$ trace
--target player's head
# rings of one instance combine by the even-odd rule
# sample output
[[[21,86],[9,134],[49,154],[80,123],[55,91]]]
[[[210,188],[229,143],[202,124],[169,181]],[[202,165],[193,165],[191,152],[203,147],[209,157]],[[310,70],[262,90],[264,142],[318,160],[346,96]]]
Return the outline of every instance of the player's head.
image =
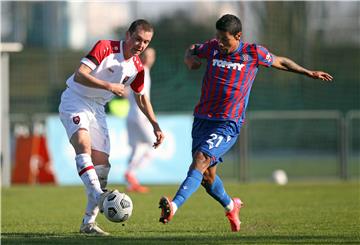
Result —
[[[144,66],[147,66],[150,70],[156,59],[156,53],[154,48],[148,47],[140,56],[142,62]]]
[[[131,24],[127,32],[126,33],[126,41],[125,39],[127,50],[128,48],[132,56],[133,55],[138,55],[140,54],[146,49],[150,42],[153,36],[154,30],[152,25],[147,21],[143,19],[138,19]]]
[[[219,45],[221,52],[226,53],[230,53],[234,51],[238,46],[242,33],[242,26],[241,22],[239,18],[235,16],[230,14],[226,14],[221,17],[216,23],[216,37],[219,43]]]

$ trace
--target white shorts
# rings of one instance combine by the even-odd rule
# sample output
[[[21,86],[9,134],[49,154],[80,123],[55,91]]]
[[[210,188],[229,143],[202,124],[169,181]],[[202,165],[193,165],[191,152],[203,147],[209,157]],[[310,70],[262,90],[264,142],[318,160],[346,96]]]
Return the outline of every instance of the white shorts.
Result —
[[[73,136],[72,135],[80,129],[85,129],[89,132],[91,140],[91,145],[92,149],[100,151],[105,153],[109,155],[110,151],[110,141],[109,137],[107,124],[106,119],[105,109],[103,105],[99,103],[92,99],[83,97],[79,95],[67,88],[62,94],[61,98],[61,102],[59,106],[59,111],[60,119],[65,128],[69,139]]]
[[[147,119],[143,120],[139,120],[135,121],[131,120],[127,120],[127,128],[129,144],[133,148],[137,146],[137,144],[142,144],[144,143],[151,144],[155,142],[155,136],[153,132],[153,128],[149,121]]]

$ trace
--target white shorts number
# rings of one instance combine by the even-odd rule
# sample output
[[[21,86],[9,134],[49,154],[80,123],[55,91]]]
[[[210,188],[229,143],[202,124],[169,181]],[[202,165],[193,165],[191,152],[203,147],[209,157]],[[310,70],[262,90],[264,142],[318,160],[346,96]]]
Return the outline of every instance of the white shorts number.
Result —
[[[219,137],[218,135],[214,133],[215,134],[212,134],[210,135],[211,139],[209,139],[205,142],[207,142],[209,146],[209,149],[211,149],[215,147],[218,147],[222,141],[223,140],[223,136],[220,135]],[[216,140],[216,144],[215,142]]]

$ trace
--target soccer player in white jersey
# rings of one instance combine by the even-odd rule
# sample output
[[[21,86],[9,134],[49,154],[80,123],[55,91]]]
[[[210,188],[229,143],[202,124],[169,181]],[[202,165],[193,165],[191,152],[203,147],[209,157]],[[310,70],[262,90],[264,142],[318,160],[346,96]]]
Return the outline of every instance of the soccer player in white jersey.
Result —
[[[152,125],[155,136],[154,149],[162,143],[164,136],[158,124],[149,99],[144,93],[144,69],[139,56],[148,46],[153,36],[153,27],[146,20],[140,19],[133,22],[126,33],[126,39],[121,41],[102,40],[98,41],[86,57],[82,58],[80,65],[73,75],[66,81],[67,87],[62,94],[59,108],[60,118],[66,130],[67,134],[76,154],[75,159],[78,173],[86,188],[87,198],[87,206],[80,229],[81,233],[96,235],[108,235],[108,233],[99,228],[95,221],[97,214],[102,208],[102,203],[104,199],[110,192],[105,189],[110,168],[109,158],[110,146],[105,110],[105,106],[115,95],[123,96],[125,86],[130,86],[134,93],[136,103]]]
[[[145,193],[149,191],[148,187],[142,186],[136,177],[136,171],[140,168],[145,166],[150,163],[153,157],[153,151],[152,146],[153,136],[151,124],[140,110],[136,103],[134,91],[129,91],[128,96],[129,105],[130,105],[127,117],[127,128],[129,143],[131,147],[131,153],[129,158],[128,167],[125,173],[125,178],[127,182],[127,186],[126,190],[129,192],[134,192]],[[150,98],[150,92],[151,82],[150,71],[156,59],[156,54],[153,48],[148,47],[140,56],[142,63],[143,63],[145,75],[144,80],[144,92],[147,97]]]

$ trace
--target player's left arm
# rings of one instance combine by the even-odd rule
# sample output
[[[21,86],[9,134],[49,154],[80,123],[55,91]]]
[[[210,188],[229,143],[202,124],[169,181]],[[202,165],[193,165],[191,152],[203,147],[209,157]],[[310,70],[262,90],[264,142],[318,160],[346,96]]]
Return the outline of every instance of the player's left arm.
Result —
[[[154,133],[156,138],[156,142],[154,142],[153,147],[156,148],[162,143],[164,139],[164,135],[160,128],[160,127],[156,119],[155,112],[154,114],[153,108],[149,99],[145,94],[134,94],[135,99],[137,104],[139,108],[149,120],[153,127]]]
[[[309,70],[299,65],[289,58],[277,56],[273,56],[273,60],[272,67],[277,68],[277,69],[287,71],[301,74],[305,75],[314,79],[320,79],[324,81],[332,81],[333,77],[329,74],[325,72],[321,71],[317,71]]]

